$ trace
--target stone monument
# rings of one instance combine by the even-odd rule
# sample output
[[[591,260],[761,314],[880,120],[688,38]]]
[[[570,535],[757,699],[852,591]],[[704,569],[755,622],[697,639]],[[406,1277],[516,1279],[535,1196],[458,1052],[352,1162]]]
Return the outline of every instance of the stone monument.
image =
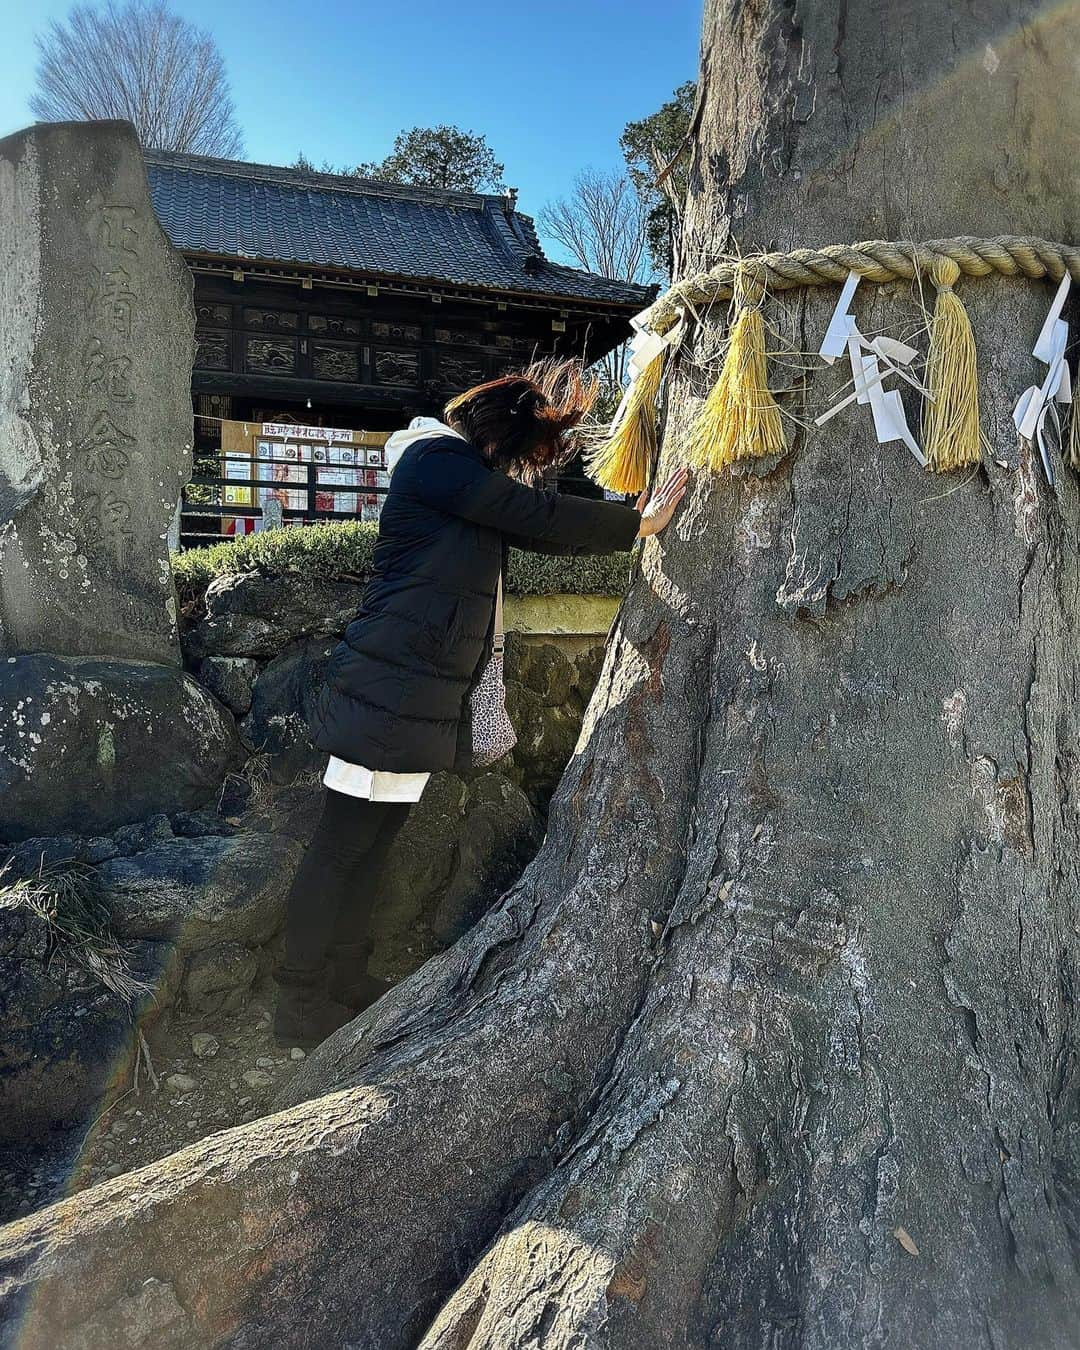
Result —
[[[212,801],[224,774],[243,760],[231,713],[182,670],[168,542],[182,488],[190,476],[192,428],[190,376],[195,351],[191,275],[160,229],[150,200],[140,146],[131,125],[121,122],[41,124],[0,141],[0,841],[59,831],[102,832],[158,812],[185,810]]]
[[[190,477],[192,428],[190,373],[195,349],[191,276],[161,230],[151,203],[140,148],[130,123],[100,122],[37,125],[0,142],[0,655],[45,651],[72,656],[113,656],[180,664],[175,598],[168,562],[167,539],[181,489]]]

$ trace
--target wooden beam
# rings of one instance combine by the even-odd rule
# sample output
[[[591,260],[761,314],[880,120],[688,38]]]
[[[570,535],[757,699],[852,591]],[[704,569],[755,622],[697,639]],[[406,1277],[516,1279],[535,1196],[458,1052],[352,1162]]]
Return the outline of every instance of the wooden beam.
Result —
[[[195,369],[192,379],[193,393],[218,394],[225,393],[243,397],[302,402],[310,398],[314,403],[362,406],[391,410],[423,401],[423,394],[421,390],[298,379],[287,377]]]

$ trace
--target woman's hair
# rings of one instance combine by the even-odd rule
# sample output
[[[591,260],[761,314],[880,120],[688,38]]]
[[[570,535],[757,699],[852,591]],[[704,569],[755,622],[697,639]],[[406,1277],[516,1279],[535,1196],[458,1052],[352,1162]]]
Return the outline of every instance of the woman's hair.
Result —
[[[443,415],[450,426],[491,457],[493,465],[526,482],[539,483],[546,471],[560,466],[573,454],[565,433],[584,419],[596,400],[599,382],[585,378],[579,361],[550,359],[534,363],[519,374],[508,374],[472,388],[448,402]]]

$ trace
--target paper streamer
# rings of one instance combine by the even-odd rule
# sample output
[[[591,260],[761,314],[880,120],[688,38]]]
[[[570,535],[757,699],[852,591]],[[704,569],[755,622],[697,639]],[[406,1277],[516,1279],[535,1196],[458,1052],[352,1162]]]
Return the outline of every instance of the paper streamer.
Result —
[[[1067,272],[1063,277],[1032,350],[1033,356],[1048,367],[1046,376],[1040,386],[1030,386],[1020,395],[1014,410],[1013,421],[1021,438],[1037,445],[1048,483],[1053,487],[1055,479],[1045,433],[1046,419],[1051,414],[1060,437],[1060,421],[1054,405],[1072,403],[1071,377],[1065,356],[1069,333],[1068,324],[1060,316],[1072,283]]]
[[[860,333],[850,307],[859,279],[855,272],[850,271],[828,325],[819,355],[830,364],[847,352],[852,374],[853,391],[814,420],[819,427],[853,402],[870,406],[876,436],[880,445],[900,440],[921,466],[926,467],[926,458],[909,427],[899,391],[883,389],[883,380],[895,374],[928,397],[928,391],[907,370],[919,353],[914,347],[883,335],[868,340]]]

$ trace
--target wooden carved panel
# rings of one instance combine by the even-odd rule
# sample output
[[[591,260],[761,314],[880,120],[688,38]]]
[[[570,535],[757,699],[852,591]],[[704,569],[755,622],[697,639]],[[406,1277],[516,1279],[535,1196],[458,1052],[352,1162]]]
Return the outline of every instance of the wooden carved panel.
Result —
[[[232,320],[231,306],[201,301],[196,303],[196,318],[197,324],[215,326],[230,325]]]
[[[264,331],[292,331],[298,328],[298,314],[294,312],[273,310],[257,308],[245,308],[243,312],[244,323],[247,327]]]
[[[403,323],[387,322],[372,322],[372,336],[398,341],[420,341],[422,336],[422,330],[420,325]]]
[[[543,345],[542,341],[536,338],[512,336],[507,334],[499,334],[496,339],[496,344],[501,350],[528,355],[541,349]]]
[[[311,344],[312,358],[312,370],[316,378],[337,381],[358,383],[360,376],[359,354],[354,348],[335,346],[315,342]]]
[[[484,363],[467,356],[444,353],[438,356],[438,380],[443,387],[455,391],[463,391],[487,379]]]
[[[308,327],[311,332],[323,334],[330,336],[347,336],[360,335],[362,330],[360,321],[351,318],[335,316],[327,316],[311,314],[308,318]]]
[[[246,367],[248,371],[276,374],[285,374],[294,372],[296,367],[296,358],[295,343],[290,340],[279,340],[249,337],[245,343]]]
[[[451,345],[470,345],[474,346],[483,345],[483,335],[475,330],[461,329],[437,328],[434,335],[436,342]]]
[[[419,353],[414,351],[394,351],[382,349],[375,349],[375,374],[379,383],[402,385],[416,387],[419,381]]]
[[[226,370],[230,369],[229,334],[222,332],[196,331],[197,348],[195,364],[198,368]]]

